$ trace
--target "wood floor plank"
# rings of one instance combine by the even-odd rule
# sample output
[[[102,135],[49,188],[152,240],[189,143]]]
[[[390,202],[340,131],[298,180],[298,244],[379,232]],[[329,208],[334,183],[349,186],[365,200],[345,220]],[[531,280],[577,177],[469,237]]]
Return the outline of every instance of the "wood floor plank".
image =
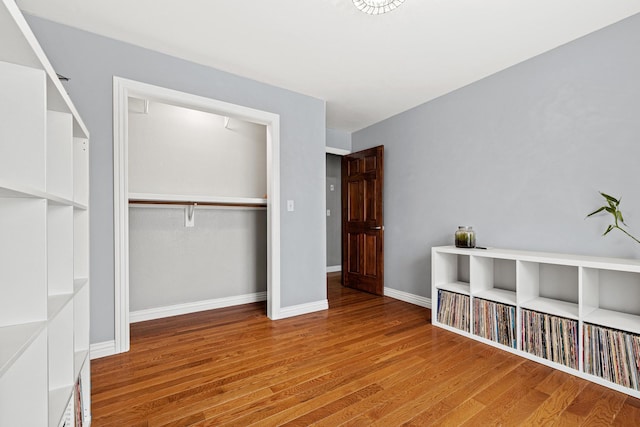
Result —
[[[568,376],[564,382],[558,386],[540,406],[525,420],[524,424],[529,425],[552,425],[557,418],[573,401],[580,392],[586,386],[587,382],[572,376]],[[537,388],[535,389],[541,391]]]
[[[622,394],[439,328],[432,327],[430,310],[386,297],[379,297],[342,287],[339,273],[328,275],[329,310],[277,321],[266,319],[264,303],[256,303],[133,324],[131,328],[131,352],[92,361],[92,427],[218,426],[275,425],[359,426],[488,425],[554,424],[561,425],[640,425],[640,401]]]
[[[530,390],[549,375],[550,371],[547,367],[527,361],[511,373],[475,395],[472,399],[478,401],[486,407],[477,413],[464,424],[468,426],[473,426],[486,423],[489,420],[500,420],[500,418],[507,415],[521,400],[526,398]]]
[[[640,426],[640,404],[639,406],[637,400],[628,396],[624,404],[616,416],[614,420],[613,425],[618,426]]]
[[[582,425],[592,426],[603,425],[611,425],[622,408],[626,399],[624,395],[617,394],[606,399],[599,399],[595,404],[593,409],[585,420]]]

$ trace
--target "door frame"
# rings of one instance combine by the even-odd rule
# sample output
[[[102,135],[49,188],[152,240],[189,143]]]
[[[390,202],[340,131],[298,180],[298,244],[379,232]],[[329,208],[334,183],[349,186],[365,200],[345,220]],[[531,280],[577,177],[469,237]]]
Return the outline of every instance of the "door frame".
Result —
[[[173,105],[212,113],[259,124],[266,126],[267,148],[266,152],[267,188],[267,316],[273,320],[281,318],[280,231],[280,118],[277,114],[136,81],[113,76],[113,130],[114,144],[113,148],[114,180],[114,218],[115,316],[115,353],[127,352],[130,346],[129,289],[129,227],[128,192],[128,97],[132,96]]]
[[[352,153],[352,151],[347,149],[343,149],[325,146],[325,154],[331,154],[336,155],[341,157]],[[342,269],[342,261],[340,265],[341,266],[341,270],[330,270],[330,266],[327,266],[327,273],[341,271]],[[327,186],[326,174],[327,166],[325,161],[325,190]],[[327,245],[327,241],[325,237],[325,252]],[[325,198],[325,204],[326,202],[326,196]],[[341,233],[342,231],[342,225],[341,227]],[[342,212],[339,214],[342,215]]]

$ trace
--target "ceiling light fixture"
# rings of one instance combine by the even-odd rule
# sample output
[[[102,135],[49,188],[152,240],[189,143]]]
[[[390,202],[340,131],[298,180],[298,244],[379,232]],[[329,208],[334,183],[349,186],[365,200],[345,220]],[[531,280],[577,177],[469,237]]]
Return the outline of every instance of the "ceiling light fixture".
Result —
[[[405,0],[353,0],[354,5],[361,11],[368,14],[373,15],[379,15],[393,10],[400,6]]]

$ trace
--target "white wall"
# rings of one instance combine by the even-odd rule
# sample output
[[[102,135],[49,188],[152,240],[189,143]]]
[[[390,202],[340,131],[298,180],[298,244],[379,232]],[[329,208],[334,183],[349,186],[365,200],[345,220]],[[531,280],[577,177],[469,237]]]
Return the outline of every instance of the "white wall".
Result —
[[[149,101],[148,113],[144,113],[142,100],[131,98],[129,113],[129,192],[263,198],[266,193],[266,126],[234,119],[230,120],[226,129],[224,117],[210,113]]]

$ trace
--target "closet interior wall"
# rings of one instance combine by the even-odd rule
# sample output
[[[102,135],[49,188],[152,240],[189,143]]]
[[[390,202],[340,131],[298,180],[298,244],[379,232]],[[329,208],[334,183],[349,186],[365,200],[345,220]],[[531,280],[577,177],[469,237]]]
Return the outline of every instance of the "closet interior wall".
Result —
[[[228,305],[223,301],[238,300],[264,300],[266,296],[267,270],[267,213],[264,205],[266,194],[266,126],[166,104],[130,98],[128,124],[129,251],[130,307],[131,321],[162,317],[174,307],[194,306],[209,307]],[[234,206],[219,206],[203,203],[218,200],[246,201]],[[194,225],[186,226],[190,219]]]

